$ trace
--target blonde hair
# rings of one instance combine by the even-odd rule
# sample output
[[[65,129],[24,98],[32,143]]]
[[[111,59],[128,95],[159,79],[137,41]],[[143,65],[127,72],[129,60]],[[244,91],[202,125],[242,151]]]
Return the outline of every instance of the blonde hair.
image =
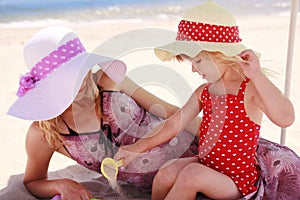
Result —
[[[203,50],[202,52],[211,60],[214,62],[223,63],[221,64],[226,64],[227,66],[231,66],[234,70],[238,72],[238,74],[244,78],[245,78],[245,76],[241,67],[240,66],[239,62],[244,61],[238,56],[227,56],[222,53],[217,51],[218,52],[211,52]],[[184,60],[184,58],[180,55],[178,55],[173,58],[179,62],[183,62]]]
[[[243,60],[238,56],[227,56],[220,52],[216,52],[202,51],[205,52],[209,59],[215,62],[219,62],[227,65],[233,67],[238,73],[238,74],[244,78],[246,78],[240,65],[239,62],[247,62]],[[264,67],[261,67],[261,71],[267,76],[275,78],[275,74],[279,74],[274,71]],[[184,60],[184,59],[181,55],[177,55],[173,57],[173,58],[179,62],[183,62]]]
[[[57,149],[63,145],[64,145],[64,143],[60,134],[58,130],[58,117],[52,119],[41,121],[37,121],[35,122],[38,128],[43,132],[43,136],[44,138],[48,143],[51,148],[56,149]]]
[[[56,117],[48,120],[41,121],[37,121],[35,122],[39,129],[43,132],[43,136],[48,143],[50,147],[56,149],[56,150],[60,147],[65,144],[61,135],[59,131],[59,119],[61,115],[60,115]],[[91,71],[87,74],[86,79],[86,85],[85,96],[89,98],[93,98],[96,100],[99,95],[99,90],[95,84],[95,83],[92,72]],[[102,117],[102,115],[99,102],[96,102],[96,107],[99,115]]]
[[[227,56],[220,52],[211,52],[205,51],[211,60],[215,62],[219,62],[228,66],[230,66],[236,71],[237,71],[240,76],[244,79],[246,78],[246,76],[243,71],[243,70],[240,65],[239,62],[246,62],[248,61],[244,61],[240,56]],[[272,70],[268,69],[264,67],[261,67],[261,72],[267,76],[272,76],[273,78],[275,73],[276,75],[276,72]]]
[[[227,56],[220,52],[212,52],[204,51],[204,52],[213,62],[220,63],[224,64],[224,65],[232,67],[243,79],[246,78],[246,77],[239,63],[240,62],[246,62],[242,60],[241,57],[237,56]]]

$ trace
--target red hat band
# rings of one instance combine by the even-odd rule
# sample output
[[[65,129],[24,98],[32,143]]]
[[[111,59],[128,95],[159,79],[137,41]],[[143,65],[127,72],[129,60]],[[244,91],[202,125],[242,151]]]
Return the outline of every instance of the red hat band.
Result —
[[[176,40],[185,41],[196,41],[211,42],[232,43],[237,43],[242,41],[242,40],[239,36],[239,31],[238,26],[227,26],[208,24],[198,22],[194,22],[185,20],[181,20],[178,26],[178,31],[177,35]]]

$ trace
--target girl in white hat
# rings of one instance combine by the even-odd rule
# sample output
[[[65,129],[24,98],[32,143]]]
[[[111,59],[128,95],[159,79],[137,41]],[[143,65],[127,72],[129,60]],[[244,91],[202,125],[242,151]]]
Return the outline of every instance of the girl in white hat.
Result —
[[[58,152],[76,161],[80,164],[96,172],[100,172],[101,161],[106,157],[113,157],[119,146],[131,144],[147,133],[161,121],[165,114],[170,117],[178,108],[163,101],[147,92],[125,76],[126,66],[123,62],[109,58],[86,52],[79,39],[73,31],[68,28],[60,26],[55,26],[43,29],[36,33],[25,46],[24,51],[25,62],[29,68],[29,72],[20,78],[20,83],[18,91],[18,98],[10,108],[8,114],[20,118],[34,121],[29,128],[26,140],[26,148],[28,159],[24,179],[24,183],[29,192],[39,198],[50,198],[59,194],[63,200],[88,199],[92,197],[89,191],[80,184],[72,180],[63,178],[54,180],[48,180],[47,175],[50,161],[54,152]],[[168,160],[181,156],[194,156],[198,145],[193,143],[194,137],[187,132],[183,131],[176,145],[167,143],[156,150],[151,152],[138,162],[134,163],[127,168],[119,171],[118,179],[132,184],[145,190],[150,189],[154,175],[161,166]],[[148,112],[153,105],[160,105],[166,110],[152,109],[152,113]],[[94,73],[90,71],[96,64],[102,68]],[[163,155],[165,151],[174,153]],[[190,131],[196,131],[191,127]]]
[[[247,199],[253,197],[258,188],[259,183],[259,169],[256,154],[258,144],[260,129],[263,113],[274,123],[281,127],[287,127],[293,123],[295,117],[293,105],[267,77],[262,72],[258,56],[252,50],[248,50],[241,42],[238,28],[235,23],[235,17],[225,9],[211,0],[188,11],[178,27],[178,34],[175,42],[155,49],[156,55],[163,60],[170,60],[175,57],[180,61],[186,60],[192,63],[192,71],[197,73],[208,82],[197,88],[187,103],[178,111],[145,137],[134,144],[122,147],[115,156],[116,160],[123,159],[124,166],[131,162],[139,153],[144,152],[174,137],[195,117],[202,111],[203,116],[200,128],[198,157],[177,159],[166,163],[160,170],[155,177],[152,190],[152,199],[156,200],[163,199],[195,199],[198,191],[211,199],[237,199],[247,196]]]

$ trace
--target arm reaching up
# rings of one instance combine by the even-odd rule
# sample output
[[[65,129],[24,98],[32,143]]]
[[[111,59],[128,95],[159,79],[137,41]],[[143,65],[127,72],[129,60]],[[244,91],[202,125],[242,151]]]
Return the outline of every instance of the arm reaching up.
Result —
[[[293,106],[290,100],[282,94],[282,93],[265,75],[261,70],[260,64],[258,58],[252,50],[246,50],[240,53],[241,58],[248,62],[241,62],[242,67],[246,76],[251,80],[256,90],[258,95],[253,95],[254,101],[260,108],[268,117],[272,122],[281,127],[285,127],[289,126],[293,123],[295,119],[295,115]]]

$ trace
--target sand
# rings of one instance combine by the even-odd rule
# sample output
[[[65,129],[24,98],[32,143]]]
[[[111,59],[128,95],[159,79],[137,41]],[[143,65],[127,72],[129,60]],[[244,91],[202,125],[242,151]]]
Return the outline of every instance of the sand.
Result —
[[[38,30],[45,27],[43,24],[29,27],[0,27],[0,70],[1,74],[0,79],[0,100],[1,104],[0,111],[0,131],[1,135],[0,156],[1,160],[0,173],[0,188],[7,188],[8,180],[17,175],[22,176],[26,165],[26,155],[24,143],[29,122],[6,115],[6,111],[16,98],[15,94],[17,90],[19,76],[27,71],[22,54],[24,43]],[[288,38],[289,24],[289,16],[283,15],[272,15],[240,16],[237,17],[244,43],[249,47],[261,53],[262,66],[277,72],[272,80],[283,92],[284,85]],[[129,34],[135,34],[139,28],[148,28],[147,32],[143,29],[142,33],[151,33],[155,30],[159,30],[163,32],[167,30],[176,31],[178,19],[172,18],[158,21],[152,20],[127,20],[106,22],[94,24],[64,24],[75,30],[85,46],[90,51],[100,47],[100,51],[105,45],[101,46],[104,41],[111,41],[111,37],[116,36],[127,36],[128,31],[134,31]],[[152,51],[146,48],[142,43],[138,47],[144,47],[134,52],[119,56],[128,64],[128,74],[132,78],[155,94],[166,100],[181,106],[188,96],[184,97],[177,97],[180,95],[167,91],[169,87],[154,82],[150,83],[143,82],[142,76],[136,76],[135,70],[137,67],[151,64],[170,67],[181,75],[190,86],[193,89],[202,82],[199,77],[180,65],[173,63],[162,63],[154,56]],[[300,119],[298,115],[300,112],[300,77],[300,44],[300,35],[299,16],[298,19],[293,65],[290,98],[294,105],[296,114],[296,120],[294,124],[287,129],[286,144],[300,156]],[[276,142],[280,142],[280,129],[274,125],[265,117],[263,122],[261,135],[265,138]],[[76,162],[62,156],[55,154],[53,160],[51,161],[49,171],[51,172],[71,166]],[[180,81],[175,81],[172,86],[176,92],[180,90],[181,85]],[[136,43],[138,39],[122,41],[129,45]],[[65,172],[68,170],[62,170],[60,176],[70,176]],[[17,181],[21,182],[21,178],[9,180],[12,181]],[[10,182],[8,187],[15,187]],[[110,48],[107,53],[113,53]],[[118,41],[114,37],[113,42]],[[162,42],[163,38],[157,41]],[[146,37],[143,42],[147,42]],[[147,77],[147,73],[142,75]],[[76,169],[72,173],[76,174]]]

